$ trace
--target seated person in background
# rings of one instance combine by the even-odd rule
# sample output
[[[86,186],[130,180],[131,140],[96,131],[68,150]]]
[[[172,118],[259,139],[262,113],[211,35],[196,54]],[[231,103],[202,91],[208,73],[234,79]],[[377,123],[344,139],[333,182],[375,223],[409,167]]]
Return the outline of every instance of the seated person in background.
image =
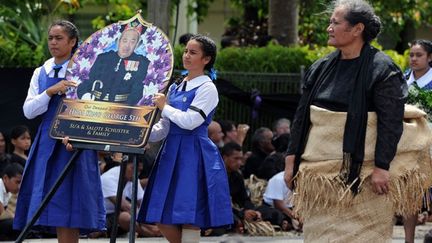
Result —
[[[215,121],[211,121],[211,122],[208,127],[208,135],[210,139],[214,144],[219,148],[223,147],[224,144],[223,139],[224,133],[223,135],[222,129],[219,123]]]
[[[293,213],[291,200],[293,194],[291,190],[286,186],[284,179],[284,171],[278,173],[269,180],[267,187],[263,196],[263,200],[265,204],[278,210],[284,214],[283,220],[289,224],[285,225],[282,221],[281,223],[282,229],[285,230],[292,228],[296,230],[301,230],[301,225],[296,219]]]
[[[262,127],[257,129],[254,133],[252,137],[252,153],[250,157],[246,161],[243,171],[243,175],[245,178],[249,178],[251,174],[257,175],[259,178],[260,171],[259,171],[264,162],[265,158],[275,150],[274,146],[272,144],[273,133],[270,129],[265,127]]]
[[[108,155],[110,156],[105,157],[105,165],[102,172],[101,172],[102,174],[117,166],[120,166],[123,160],[123,153],[117,152],[113,152]]]
[[[288,147],[289,142],[290,138],[290,134],[285,133],[280,135],[271,142],[275,148],[275,151],[273,152],[264,159],[264,161],[260,167],[257,172],[257,176],[262,179],[268,180],[279,172],[284,171],[285,165],[285,153]]]
[[[30,148],[31,144],[31,139],[30,132],[29,128],[23,125],[13,127],[10,134],[10,139],[11,143],[13,146],[13,151],[11,155],[12,157],[12,161],[15,162],[19,163],[24,167],[28,158],[27,153]]]
[[[6,154],[1,154],[0,157],[0,176],[4,174],[4,170],[8,165],[12,163],[12,156],[10,154],[4,153]]]
[[[251,201],[247,193],[246,188],[244,184],[244,179],[242,175],[239,171],[240,166],[242,157],[242,151],[241,146],[234,142],[230,142],[225,144],[221,151],[221,154],[224,161],[228,176],[230,191],[231,199],[233,207],[234,221],[234,228],[237,233],[243,233],[243,226],[242,221],[245,220],[252,221],[257,220],[261,220],[261,213],[255,210],[255,205]]]
[[[103,174],[105,171],[105,167],[107,163],[108,158],[109,158],[111,153],[107,151],[97,151],[98,162],[99,166],[100,174]]]
[[[4,172],[0,180],[0,240],[15,240],[19,234],[19,232],[13,230],[13,218],[10,217],[10,215],[6,215],[6,209],[8,205],[9,199],[13,196],[11,195],[19,192],[21,180],[22,178],[23,168],[20,164],[16,163],[10,163],[5,167]]]
[[[274,138],[276,138],[283,134],[290,134],[290,127],[291,123],[289,119],[285,118],[280,118],[274,122],[273,127]]]
[[[120,166],[116,166],[101,175],[101,180],[105,206],[107,215],[106,216],[106,226],[108,235],[110,235],[113,228],[113,224],[115,213],[116,198],[120,172]],[[132,161],[125,158],[127,161],[124,177],[125,183],[118,222],[118,235],[120,235],[128,232],[131,218],[130,212],[131,208],[132,183],[133,171],[134,167]],[[137,236],[161,236],[159,229],[154,225],[137,224],[136,229]],[[137,189],[137,206],[139,209],[144,193],[143,188],[139,185]],[[139,164],[140,167],[143,164]],[[139,171],[143,168],[139,168]]]
[[[224,134],[223,138],[223,142],[224,144],[230,142],[235,142],[242,146],[245,138],[250,127],[246,124],[238,124],[238,127],[233,121],[227,120],[220,120],[218,121],[217,121],[220,125],[222,129],[223,134]]]
[[[153,166],[155,159],[154,155],[150,152],[150,149],[152,149],[150,144],[147,144],[145,150],[146,148],[146,153],[138,156],[138,162],[142,164],[143,166],[142,170],[140,170],[139,176],[138,176],[140,184],[144,191],[146,191],[145,190],[147,186],[151,170]]]
[[[269,221],[273,224],[279,225],[282,217],[278,211],[264,205],[257,207],[252,202],[250,197],[247,192],[243,177],[239,170],[242,158],[242,151],[241,146],[236,143],[226,143],[220,152],[224,161],[228,176],[230,190],[231,200],[233,206],[234,222],[234,228],[238,234],[243,232],[243,221],[245,220],[249,222],[262,220]]]
[[[5,153],[6,155],[6,139],[3,133],[1,131],[0,133],[0,156],[4,155]]]

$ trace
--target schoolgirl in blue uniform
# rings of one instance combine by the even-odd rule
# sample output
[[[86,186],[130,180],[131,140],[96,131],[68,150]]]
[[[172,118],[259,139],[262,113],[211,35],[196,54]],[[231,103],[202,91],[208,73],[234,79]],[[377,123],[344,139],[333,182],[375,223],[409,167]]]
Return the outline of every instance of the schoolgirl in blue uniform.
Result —
[[[155,104],[162,112],[162,119],[154,125],[150,137],[150,141],[157,141],[165,139],[152,170],[138,217],[138,222],[156,223],[163,234],[170,243],[191,242],[199,242],[200,234],[200,228],[207,228],[218,227],[232,224],[233,219],[226,171],[217,147],[208,137],[207,128],[211,121],[218,102],[218,92],[210,77],[204,74],[205,70],[214,73],[213,65],[216,57],[216,46],[212,40],[205,36],[197,35],[189,39],[183,54],[183,66],[189,72],[181,83],[170,85],[167,97],[162,94],[156,94],[153,100]]]
[[[432,90],[432,42],[427,40],[420,39],[412,42],[411,44],[409,56],[410,69],[405,73],[407,80],[407,84],[410,85],[416,84],[419,88],[428,90]]]
[[[421,39],[412,41],[411,43],[409,55],[409,63],[410,67],[405,73],[405,78],[407,79],[407,83],[411,90],[413,88],[427,90],[432,90],[432,42],[427,40]],[[405,237],[405,242],[413,242],[415,237],[415,230],[417,222],[423,219],[418,219],[418,214],[410,216],[403,219],[404,223]]]
[[[61,20],[55,22],[49,27],[48,38],[48,47],[52,57],[34,72],[23,108],[25,116],[29,119],[41,116],[42,120],[29,155],[25,169],[18,199],[14,224],[14,229],[23,229],[35,212],[72,155],[61,142],[53,139],[49,135],[49,130],[59,102],[68,87],[76,86],[75,82],[64,80],[68,63],[78,44],[78,30],[70,21]],[[73,167],[35,224],[39,228],[51,231],[56,231],[59,242],[78,242],[80,230],[90,231],[95,230],[103,230],[105,226],[105,212],[103,201],[97,156],[95,151],[83,151],[76,160]]]

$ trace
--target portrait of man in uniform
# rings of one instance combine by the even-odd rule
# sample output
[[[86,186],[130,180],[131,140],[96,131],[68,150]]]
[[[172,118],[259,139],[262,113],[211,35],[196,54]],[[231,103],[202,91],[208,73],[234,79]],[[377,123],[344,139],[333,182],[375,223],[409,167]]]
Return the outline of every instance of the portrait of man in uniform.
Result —
[[[117,41],[117,50],[110,50],[98,55],[94,63],[89,72],[88,79],[81,82],[77,89],[77,94],[79,99],[85,100],[104,101],[118,103],[124,103],[130,105],[135,105],[139,102],[143,95],[144,81],[150,61],[143,55],[134,52],[141,41],[140,39],[143,32],[143,25],[134,21],[125,25],[121,34]]]
[[[174,66],[174,59],[173,50],[167,35],[156,26],[145,21],[138,12],[134,17],[111,24],[100,29],[89,36],[77,49],[69,62],[65,79],[69,81],[74,81],[78,86],[68,88],[58,108],[56,117],[52,124],[50,136],[57,139],[67,136],[73,141],[78,141],[83,144],[83,148],[101,150],[107,150],[106,145],[115,146],[118,151],[130,153],[130,148],[144,147],[157,114],[157,109],[153,101],[154,95],[165,91],[170,81]]]

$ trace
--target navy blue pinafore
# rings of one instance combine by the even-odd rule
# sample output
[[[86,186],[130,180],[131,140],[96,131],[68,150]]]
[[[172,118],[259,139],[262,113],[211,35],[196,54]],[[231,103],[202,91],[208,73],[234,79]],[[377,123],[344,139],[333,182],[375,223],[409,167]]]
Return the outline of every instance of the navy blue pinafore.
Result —
[[[105,211],[97,156],[95,151],[84,150],[77,158],[73,167],[35,224],[39,228],[52,232],[57,227],[79,228],[84,232],[90,232],[94,230],[103,230],[105,226]],[[61,99],[60,95],[54,95],[51,99],[47,110],[42,116],[42,120],[29,154],[25,168],[18,198],[14,223],[14,229],[22,229],[32,217],[46,194],[50,189],[69,160],[73,153],[66,150],[64,145],[59,141],[54,139],[49,136],[50,125],[56,113],[57,107]],[[48,88],[61,80],[61,78],[49,78],[42,66],[39,78],[39,93],[43,92]]]
[[[233,220],[227,176],[223,161],[216,145],[209,139],[207,128],[212,119],[214,113],[214,109],[202,124],[193,130],[182,129],[171,121],[169,132],[162,146],[152,170],[138,217],[139,222],[170,224],[188,224],[203,228],[219,227],[232,224]],[[169,104],[175,108],[186,111],[194,99],[197,88],[187,91],[181,91],[172,86],[169,95]]]

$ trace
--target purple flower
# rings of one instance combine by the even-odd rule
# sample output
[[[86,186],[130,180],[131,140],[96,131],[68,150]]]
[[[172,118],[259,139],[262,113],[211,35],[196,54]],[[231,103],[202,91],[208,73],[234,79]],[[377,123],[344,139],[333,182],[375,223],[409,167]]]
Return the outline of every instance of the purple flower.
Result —
[[[119,28],[117,27],[119,26],[113,26],[113,28],[108,31],[108,37],[113,38],[116,34],[117,33]]]
[[[95,57],[94,47],[91,45],[87,43],[82,47],[82,48],[79,54],[81,55],[78,55],[82,58],[86,58],[90,60],[93,60]]]
[[[157,59],[159,60],[154,61],[153,66],[154,69],[159,70],[164,69],[165,65],[165,64],[161,58]]]
[[[87,69],[83,69],[78,73],[78,77],[80,78],[80,80],[84,81],[82,80],[87,80],[89,77],[89,70]]]
[[[166,71],[171,69],[171,63],[172,59],[171,61],[172,54],[170,53],[166,53],[165,55],[161,55],[159,60],[164,64],[164,68],[162,69],[166,70]]]
[[[160,56],[166,54],[167,51],[166,48],[159,48],[156,52],[157,55]]]
[[[146,37],[146,38],[148,42],[148,43],[152,43],[156,38],[156,28],[152,28],[148,33]]]
[[[95,47],[97,47],[100,43],[99,42],[99,38],[95,38],[93,37],[90,43],[90,46]]]
[[[71,71],[71,75],[77,77],[78,77],[80,72],[80,68],[78,64],[77,64],[75,65],[74,65]]]
[[[138,103],[138,105],[145,106],[154,105],[152,101],[152,96],[147,96],[149,97],[143,97]]]

